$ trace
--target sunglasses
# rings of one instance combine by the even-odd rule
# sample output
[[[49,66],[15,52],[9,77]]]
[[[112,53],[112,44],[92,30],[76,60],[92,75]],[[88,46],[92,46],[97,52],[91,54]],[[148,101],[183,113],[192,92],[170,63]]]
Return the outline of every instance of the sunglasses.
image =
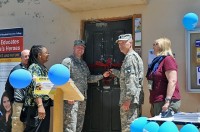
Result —
[[[153,43],[153,47],[154,46],[158,45],[158,43]]]

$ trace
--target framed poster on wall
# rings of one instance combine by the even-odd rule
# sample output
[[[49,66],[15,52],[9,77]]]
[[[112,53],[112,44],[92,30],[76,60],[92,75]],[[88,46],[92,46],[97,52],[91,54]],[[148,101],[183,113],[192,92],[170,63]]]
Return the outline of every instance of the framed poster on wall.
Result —
[[[133,47],[136,52],[141,56],[142,56],[142,18],[141,14],[134,14],[132,19],[133,21],[132,20],[133,26],[132,34],[133,36]]]
[[[190,92],[196,93],[200,93],[200,29],[194,29],[196,30],[188,31],[186,33],[186,66],[186,81],[187,91]]]
[[[24,40],[23,33],[23,28],[19,27],[13,27],[15,28],[10,28],[0,29],[0,90],[0,102],[1,100],[0,109],[0,130],[1,132],[6,131],[11,131],[12,113],[12,107],[8,92],[5,92],[5,85],[11,70],[13,69],[13,67],[19,64],[21,60],[21,52],[23,49],[24,45],[23,40]]]

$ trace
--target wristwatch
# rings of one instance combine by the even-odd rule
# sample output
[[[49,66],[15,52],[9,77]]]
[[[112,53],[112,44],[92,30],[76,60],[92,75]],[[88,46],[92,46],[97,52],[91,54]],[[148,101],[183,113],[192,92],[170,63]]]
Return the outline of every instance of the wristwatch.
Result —
[[[166,97],[165,100],[165,102],[170,102],[171,100],[171,98]]]

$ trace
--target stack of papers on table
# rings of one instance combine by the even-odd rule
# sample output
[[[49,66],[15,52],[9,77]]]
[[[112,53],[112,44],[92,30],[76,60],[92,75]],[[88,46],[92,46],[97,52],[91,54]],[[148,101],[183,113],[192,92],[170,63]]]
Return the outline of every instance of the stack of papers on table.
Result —
[[[149,118],[148,119],[148,120],[153,121],[173,121],[173,117],[163,118],[161,118],[161,113],[160,115]]]
[[[175,113],[174,116],[174,121],[181,121],[196,122],[200,122],[200,113],[198,112],[194,113],[182,112],[178,112],[180,113]]]

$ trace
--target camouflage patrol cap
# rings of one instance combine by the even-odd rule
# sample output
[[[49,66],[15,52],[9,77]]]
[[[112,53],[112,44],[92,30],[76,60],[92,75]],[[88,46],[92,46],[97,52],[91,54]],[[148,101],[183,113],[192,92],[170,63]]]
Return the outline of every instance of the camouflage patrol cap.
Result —
[[[123,40],[132,40],[132,35],[130,34],[121,34],[120,36],[119,34],[117,41],[116,39],[116,43],[118,43],[118,41]]]
[[[87,47],[85,45],[85,41],[81,40],[75,40],[74,42],[74,46],[77,46],[82,45],[83,47]]]

